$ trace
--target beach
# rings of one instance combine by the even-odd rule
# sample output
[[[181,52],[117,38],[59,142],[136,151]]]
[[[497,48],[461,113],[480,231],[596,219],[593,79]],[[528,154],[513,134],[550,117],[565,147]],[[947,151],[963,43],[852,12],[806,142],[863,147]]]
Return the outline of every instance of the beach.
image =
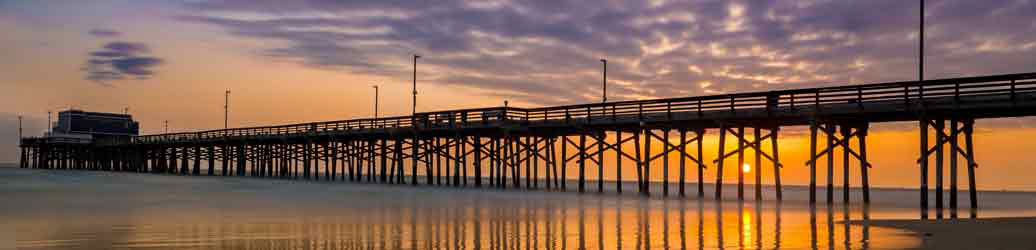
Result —
[[[928,220],[872,220],[868,222],[858,221],[851,222],[857,225],[868,223],[872,226],[892,228],[910,231],[921,241],[917,249],[1036,249],[1036,232],[1033,231],[1036,226],[1036,217],[1014,217],[1012,218],[1004,218]]]

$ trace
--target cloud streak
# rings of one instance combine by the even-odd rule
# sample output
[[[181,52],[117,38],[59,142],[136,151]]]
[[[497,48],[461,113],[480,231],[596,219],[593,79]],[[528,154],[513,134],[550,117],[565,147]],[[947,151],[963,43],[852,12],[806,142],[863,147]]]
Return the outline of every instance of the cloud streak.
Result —
[[[201,14],[176,17],[182,21],[219,26],[234,35],[284,44],[263,50],[257,55],[275,60],[292,60],[309,67],[409,79],[409,54],[421,54],[419,73],[431,83],[454,86],[539,105],[586,102],[599,99],[600,71],[599,57],[609,59],[610,100],[697,95],[794,87],[805,85],[826,85],[916,79],[917,2],[892,0],[856,1],[588,1],[416,1],[323,1],[223,0],[191,3],[186,5]],[[1036,13],[1036,2],[1020,0],[985,1],[931,0],[927,12],[929,77],[940,77],[1032,71],[1036,61],[1036,29],[1031,13]]]
[[[97,28],[99,29],[93,29],[89,31],[88,32],[89,35],[97,37],[106,37],[104,38],[112,37],[116,37],[121,36],[121,32],[113,30],[107,29]]]

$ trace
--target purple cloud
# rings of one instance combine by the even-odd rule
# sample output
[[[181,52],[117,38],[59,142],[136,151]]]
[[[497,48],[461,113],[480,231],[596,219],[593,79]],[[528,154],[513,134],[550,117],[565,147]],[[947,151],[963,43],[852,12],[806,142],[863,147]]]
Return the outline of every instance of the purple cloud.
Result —
[[[145,55],[150,51],[148,46],[141,43],[137,43],[117,41],[108,43],[99,50],[95,51],[89,53],[90,57],[86,62],[83,69],[87,74],[85,79],[101,83],[106,83],[110,81],[129,79],[145,79],[149,78],[155,74],[154,68],[163,63],[162,59]]]

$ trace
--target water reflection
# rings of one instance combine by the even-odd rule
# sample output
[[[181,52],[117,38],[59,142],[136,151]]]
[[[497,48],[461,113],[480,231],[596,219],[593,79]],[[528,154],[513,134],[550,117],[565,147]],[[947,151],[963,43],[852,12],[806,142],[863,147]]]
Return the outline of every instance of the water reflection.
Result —
[[[306,217],[283,213],[273,214],[289,217],[272,220],[243,220],[151,221],[118,225],[61,225],[58,230],[20,231],[17,244],[26,248],[144,248],[237,249],[689,249],[830,249],[907,248],[917,244],[916,240],[897,231],[870,227],[866,222],[852,225],[841,221],[868,220],[871,212],[869,207],[821,206],[791,206],[768,202],[730,202],[638,199],[634,198],[576,198],[548,201],[527,201],[503,205],[478,200],[465,206],[397,207],[381,207],[359,211],[344,211],[342,216]]]

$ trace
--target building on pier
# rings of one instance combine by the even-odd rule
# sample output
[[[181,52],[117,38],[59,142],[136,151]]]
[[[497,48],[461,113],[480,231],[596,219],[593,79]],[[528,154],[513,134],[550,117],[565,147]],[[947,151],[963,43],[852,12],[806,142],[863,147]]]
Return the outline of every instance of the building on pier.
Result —
[[[139,135],[139,123],[133,120],[131,115],[127,114],[104,113],[100,112],[91,112],[74,109],[58,112],[58,120],[53,126],[52,130],[46,134],[45,138],[51,138],[78,141],[89,143],[94,139],[112,137],[127,137]]]

